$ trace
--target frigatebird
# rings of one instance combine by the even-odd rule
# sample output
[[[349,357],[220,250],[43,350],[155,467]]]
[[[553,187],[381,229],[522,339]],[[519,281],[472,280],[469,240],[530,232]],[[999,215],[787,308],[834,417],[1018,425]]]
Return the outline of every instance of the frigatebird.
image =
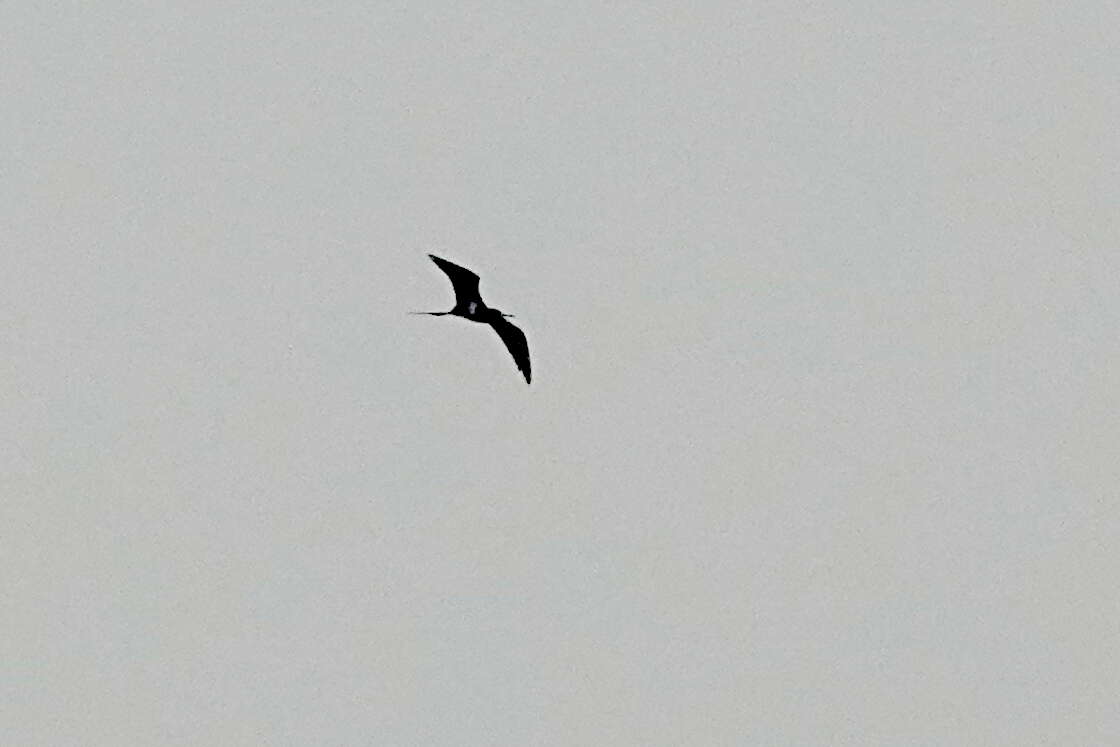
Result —
[[[454,309],[446,312],[409,312],[413,314],[422,314],[438,316],[447,315],[459,316],[474,322],[489,324],[499,336],[512,356],[518,368],[523,374],[527,383],[531,382],[531,367],[528,347],[525,335],[517,326],[507,320],[511,315],[486,305],[483,301],[478,290],[479,276],[467,269],[429,253],[429,258],[449,277],[456,297]]]

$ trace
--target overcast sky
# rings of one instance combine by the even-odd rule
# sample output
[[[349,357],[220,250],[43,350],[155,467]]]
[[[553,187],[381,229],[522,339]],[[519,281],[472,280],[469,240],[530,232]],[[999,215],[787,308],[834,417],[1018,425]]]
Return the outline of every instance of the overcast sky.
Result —
[[[1120,744],[1120,394],[1120,87],[1120,13],[1112,3],[950,2],[670,4],[664,3],[4,3],[0,17],[0,743],[15,745],[832,745]],[[475,270],[486,301],[516,315],[533,351],[531,387],[487,327],[405,312],[451,308],[452,291],[429,251]]]

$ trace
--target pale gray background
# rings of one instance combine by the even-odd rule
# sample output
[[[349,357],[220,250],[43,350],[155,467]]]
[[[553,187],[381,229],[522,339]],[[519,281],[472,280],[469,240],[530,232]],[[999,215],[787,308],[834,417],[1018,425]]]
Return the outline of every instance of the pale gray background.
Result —
[[[781,3],[727,7],[656,3],[228,4],[6,3],[0,12],[2,269],[0,276],[0,580],[0,740],[4,744],[1099,745],[1120,743],[1118,443],[1120,12],[1113,3]],[[487,299],[518,316],[532,343],[537,380],[527,388],[491,332],[458,320],[406,316],[405,311],[450,308],[451,291],[429,250],[477,270]]]

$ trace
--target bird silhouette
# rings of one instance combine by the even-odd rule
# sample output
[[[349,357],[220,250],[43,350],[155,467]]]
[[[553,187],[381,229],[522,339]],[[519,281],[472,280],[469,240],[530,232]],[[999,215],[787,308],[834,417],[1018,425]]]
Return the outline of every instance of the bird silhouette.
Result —
[[[430,258],[448,277],[452,284],[456,298],[454,308],[446,312],[409,312],[413,314],[420,314],[437,316],[450,315],[459,316],[474,322],[489,324],[498,335],[512,356],[518,368],[523,374],[527,384],[531,382],[531,368],[528,344],[524,334],[517,326],[506,320],[513,316],[486,305],[478,292],[479,276],[467,269],[429,253]]]

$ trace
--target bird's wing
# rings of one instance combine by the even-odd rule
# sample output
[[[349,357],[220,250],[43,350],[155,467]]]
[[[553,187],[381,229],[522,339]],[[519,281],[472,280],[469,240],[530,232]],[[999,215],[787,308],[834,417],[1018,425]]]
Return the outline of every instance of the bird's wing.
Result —
[[[500,317],[496,320],[491,320],[490,324],[497,333],[511,354],[518,368],[523,374],[528,384],[531,380],[531,368],[529,352],[526,336],[517,326]]]
[[[479,277],[471,271],[439,257],[429,254],[430,258],[449,278],[453,286],[456,297],[456,306],[467,306],[471,301],[481,301],[478,289]]]

